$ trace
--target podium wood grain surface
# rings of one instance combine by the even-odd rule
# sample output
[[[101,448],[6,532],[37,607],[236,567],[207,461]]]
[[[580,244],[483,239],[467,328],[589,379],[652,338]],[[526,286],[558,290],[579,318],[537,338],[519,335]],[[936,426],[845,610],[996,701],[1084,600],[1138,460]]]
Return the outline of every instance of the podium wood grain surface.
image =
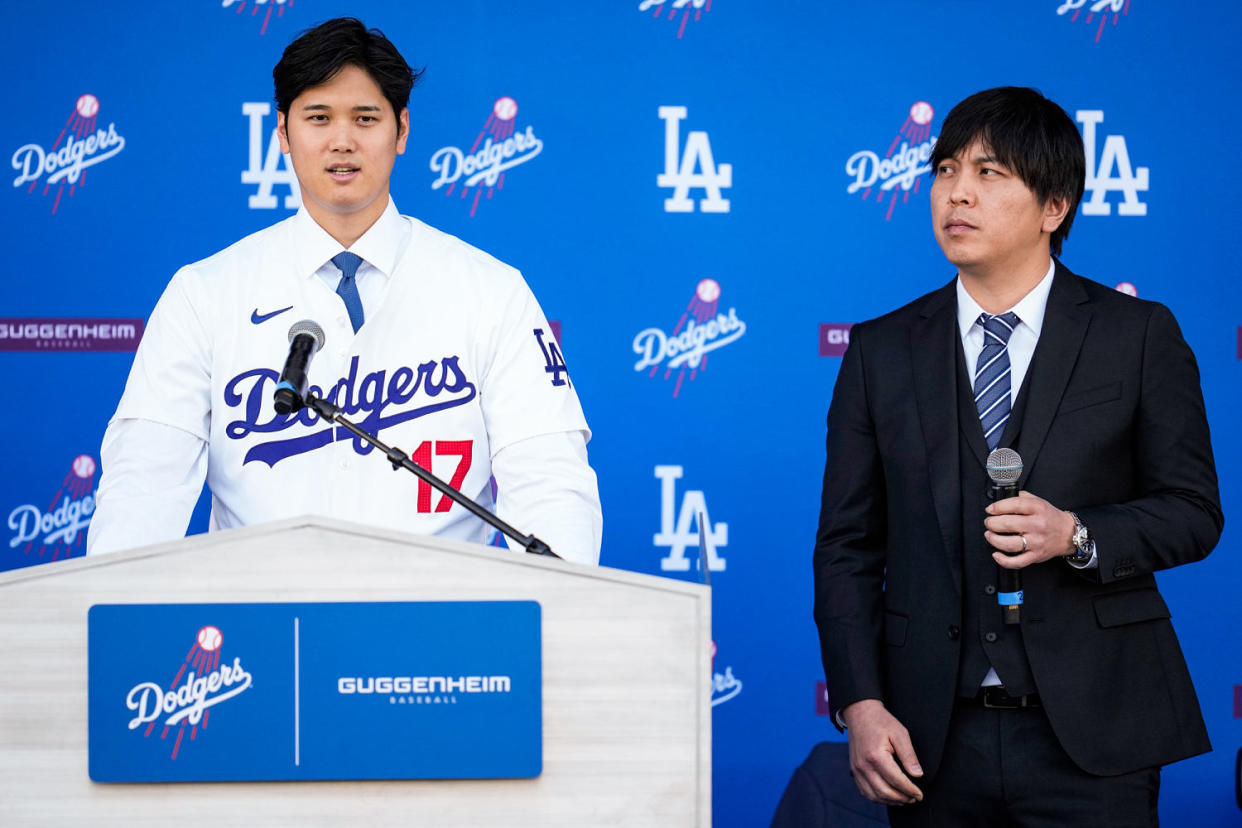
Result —
[[[303,518],[194,537],[145,549],[51,563],[0,574],[0,826],[175,826],[426,826],[585,827],[590,826],[711,826],[710,591],[702,585],[611,569],[588,567],[487,547],[417,536],[318,518]],[[99,603],[241,603],[439,600],[536,600],[542,605],[544,761],[541,777],[525,780],[148,784],[103,785],[90,782],[87,771],[87,610]]]

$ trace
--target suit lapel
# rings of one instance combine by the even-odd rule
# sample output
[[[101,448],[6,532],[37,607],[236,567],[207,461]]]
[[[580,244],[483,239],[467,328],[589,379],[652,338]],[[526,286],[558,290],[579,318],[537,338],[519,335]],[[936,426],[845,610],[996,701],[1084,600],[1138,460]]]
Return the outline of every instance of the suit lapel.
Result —
[[[958,437],[958,393],[946,393],[946,382],[954,389],[958,372],[958,330],[956,320],[955,282],[951,282],[948,286],[930,295],[910,331],[910,343],[916,401],[926,450],[929,479],[934,481],[931,492],[946,554],[960,595],[962,576],[960,554],[960,471]]]
[[[1024,396],[1017,440],[1015,448],[1023,459],[1024,471],[1020,485],[1024,485],[1036,461],[1076,363],[1089,325],[1091,314],[1083,305],[1089,300],[1077,276],[1058,262],[1037,345],[1020,396]]]

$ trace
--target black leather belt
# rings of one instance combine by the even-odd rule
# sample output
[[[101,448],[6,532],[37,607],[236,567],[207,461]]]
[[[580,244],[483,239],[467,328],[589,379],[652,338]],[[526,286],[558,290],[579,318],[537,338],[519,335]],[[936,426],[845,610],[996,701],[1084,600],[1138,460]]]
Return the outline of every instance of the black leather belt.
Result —
[[[981,688],[975,697],[961,697],[962,702],[981,706],[987,709],[1000,709],[1004,710],[1038,708],[1043,707],[1038,693],[1033,693],[1016,696],[1011,695],[1001,686],[988,686]]]

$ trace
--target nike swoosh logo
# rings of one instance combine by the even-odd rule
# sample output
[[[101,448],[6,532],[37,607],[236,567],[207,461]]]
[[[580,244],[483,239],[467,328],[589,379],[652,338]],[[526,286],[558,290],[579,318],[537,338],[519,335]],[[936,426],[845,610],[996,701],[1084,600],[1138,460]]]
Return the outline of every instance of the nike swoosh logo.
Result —
[[[252,313],[251,320],[252,324],[258,325],[275,316],[290,310],[294,306],[290,306],[265,314],[259,314],[257,307]]]

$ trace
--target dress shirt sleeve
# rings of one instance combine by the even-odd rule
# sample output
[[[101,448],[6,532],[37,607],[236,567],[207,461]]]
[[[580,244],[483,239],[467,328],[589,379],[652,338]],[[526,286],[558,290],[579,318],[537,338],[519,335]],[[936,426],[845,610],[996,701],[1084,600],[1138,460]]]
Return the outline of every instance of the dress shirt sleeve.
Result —
[[[590,565],[598,564],[601,546],[602,518],[596,475],[588,464],[584,434],[580,430],[535,436],[507,445],[492,458],[492,468],[498,487],[497,515],[520,531],[540,538],[557,554],[567,560]],[[512,549],[522,550],[512,539],[507,539]]]
[[[95,509],[88,532],[87,554],[99,554],[163,542],[183,537],[203,485],[207,468],[207,442],[196,435],[179,428],[147,419],[113,419],[106,430],[101,449],[102,473]]]

